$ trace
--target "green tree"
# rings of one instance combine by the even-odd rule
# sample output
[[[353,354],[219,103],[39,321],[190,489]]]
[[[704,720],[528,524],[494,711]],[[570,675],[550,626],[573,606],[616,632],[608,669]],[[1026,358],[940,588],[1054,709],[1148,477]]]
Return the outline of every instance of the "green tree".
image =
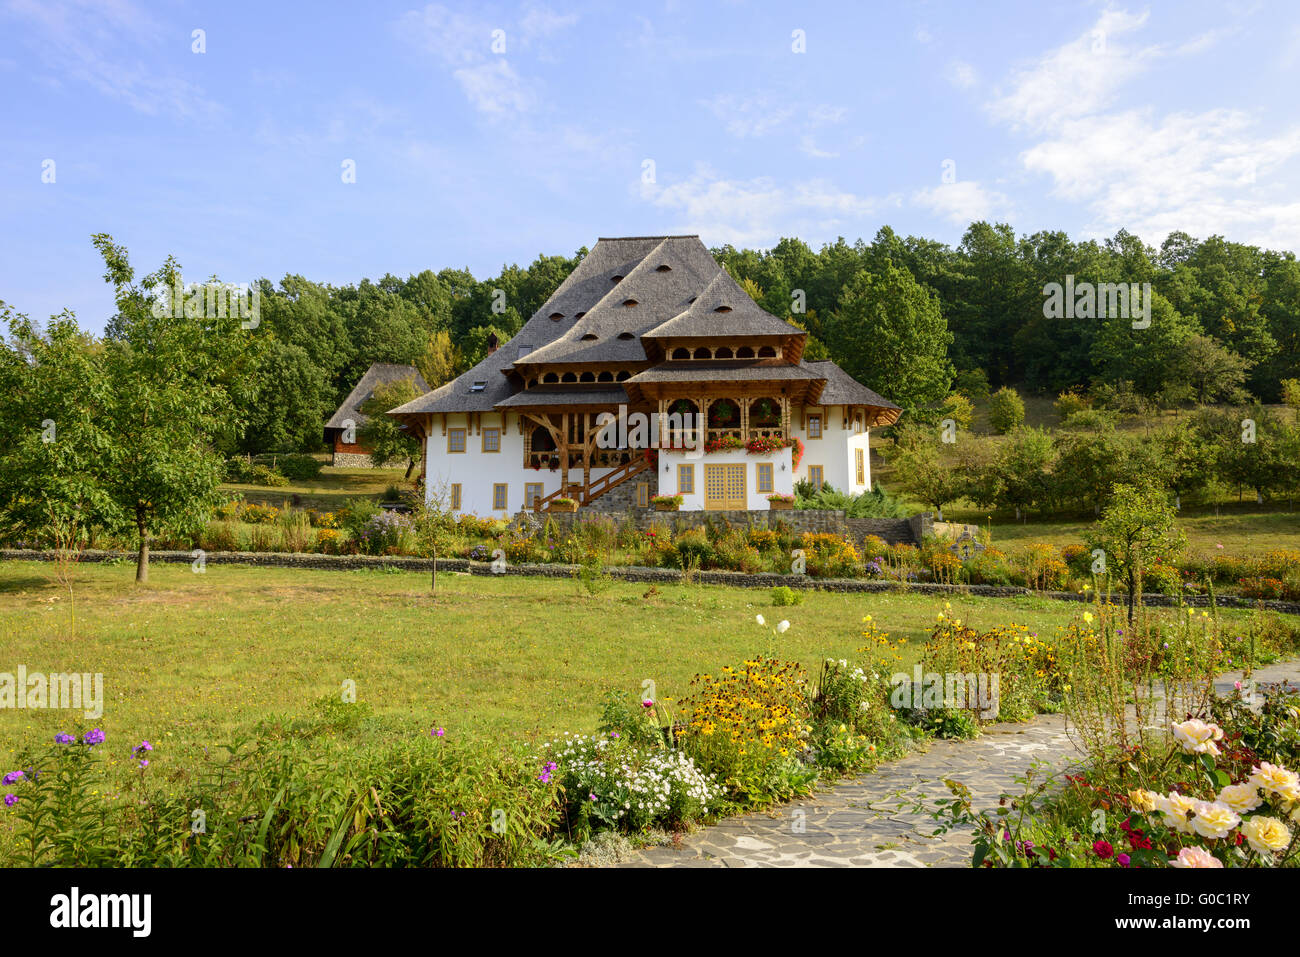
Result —
[[[153,290],[169,286],[179,274],[179,266],[170,256],[161,268],[137,283],[125,249],[103,233],[92,239],[106,265],[105,279],[113,285],[117,310],[115,323],[121,337],[105,342],[102,365],[108,396],[102,422],[110,446],[100,465],[105,488],[135,534],[138,551],[136,582],[147,582],[150,539],[161,528],[183,535],[198,529],[210,518],[224,470],[224,458],[214,449],[218,438],[242,427],[237,411],[248,399],[240,392],[252,378],[246,334],[236,317],[172,316],[171,311],[152,309]]]
[[[939,521],[943,520],[943,505],[959,498],[963,487],[961,478],[951,465],[942,461],[938,447],[932,443],[921,443],[910,449],[903,450],[895,459],[895,468],[904,490],[926,505],[933,507],[937,512]]]
[[[410,478],[413,469],[421,454],[421,441],[396,420],[384,413],[423,395],[412,377],[385,383],[376,388],[373,395],[360,406],[360,411],[368,417],[359,430],[361,444],[371,449],[371,457],[375,465],[381,467],[392,461],[406,460],[406,478]]]
[[[1022,518],[1023,512],[1031,507],[1051,504],[1054,498],[1052,470],[1056,454],[1052,436],[1042,429],[1020,427],[1013,431],[997,452],[993,464],[1000,502],[1014,507],[1017,520]]]
[[[1111,500],[1100,518],[1084,536],[1093,549],[1101,548],[1104,553],[1107,572],[1121,583],[1127,594],[1128,620],[1133,621],[1136,601],[1145,571],[1158,559],[1171,557],[1185,547],[1185,537],[1177,526],[1175,513],[1164,492],[1153,488],[1116,484],[1112,490]]]
[[[888,264],[880,275],[860,271],[844,289],[840,306],[828,324],[826,343],[848,373],[865,384],[880,388],[902,407],[909,410],[941,400],[948,392],[954,373],[946,353],[952,339],[934,293],[918,285],[909,272]]]
[[[1022,398],[1014,388],[1004,386],[995,392],[989,399],[988,415],[991,428],[998,434],[1006,434],[1023,425],[1025,418],[1025,406]]]

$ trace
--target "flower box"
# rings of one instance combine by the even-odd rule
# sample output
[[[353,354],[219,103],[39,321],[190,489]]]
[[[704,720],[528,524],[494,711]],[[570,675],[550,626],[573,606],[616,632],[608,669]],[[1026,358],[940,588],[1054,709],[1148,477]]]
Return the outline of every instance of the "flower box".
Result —
[[[683,501],[682,495],[674,495],[672,496],[655,496],[651,498],[651,503],[656,511],[678,511]]]
[[[792,510],[794,506],[794,500],[793,496],[773,495],[768,497],[769,510]]]
[[[575,500],[568,498],[558,498],[551,501],[547,507],[547,511],[576,513],[578,504]]]

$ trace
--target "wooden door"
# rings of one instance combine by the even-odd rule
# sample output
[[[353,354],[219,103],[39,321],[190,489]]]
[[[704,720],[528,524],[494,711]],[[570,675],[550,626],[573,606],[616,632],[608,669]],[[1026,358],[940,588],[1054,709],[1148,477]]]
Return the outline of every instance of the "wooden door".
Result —
[[[746,466],[743,462],[734,464],[704,464],[705,496],[705,509],[745,510],[747,506],[746,485]]]

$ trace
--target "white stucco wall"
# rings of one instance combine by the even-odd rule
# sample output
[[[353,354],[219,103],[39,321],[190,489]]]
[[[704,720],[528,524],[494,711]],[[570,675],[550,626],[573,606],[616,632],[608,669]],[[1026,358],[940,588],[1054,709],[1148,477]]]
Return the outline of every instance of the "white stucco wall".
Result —
[[[822,465],[824,480],[838,490],[857,494],[871,488],[869,431],[861,428],[845,431],[840,407],[823,408],[823,430],[821,439],[810,439],[803,428],[802,409],[792,410],[790,434],[802,440],[806,449],[797,471],[791,469],[792,450],[786,449],[768,456],[751,455],[742,450],[714,453],[692,460],[682,452],[661,452],[657,473],[651,484],[651,494],[677,495],[677,463],[695,464],[696,492],[683,500],[684,511],[704,508],[703,463],[746,463],[746,495],[751,509],[767,509],[766,493],[758,493],[755,462],[774,461],[774,491],[791,495],[795,481],[808,479],[809,465]],[[507,414],[499,453],[483,453],[481,435],[470,427],[470,414],[449,414],[446,427],[467,429],[465,453],[448,453],[448,437],[444,435],[440,415],[431,423],[426,456],[426,499],[438,496],[449,503],[451,484],[461,484],[461,512],[486,517],[509,517],[523,508],[526,483],[541,483],[543,496],[560,488],[561,470],[529,469],[523,466],[524,436],[519,433],[517,414]],[[493,510],[493,484],[507,484],[507,510]],[[864,454],[865,483],[855,482],[855,450],[861,448]],[[482,413],[481,426],[494,427],[500,425],[500,413]],[[570,471],[571,482],[582,482],[581,470]],[[593,479],[610,470],[592,469]]]
[[[809,413],[822,413],[822,438],[810,439],[803,428],[804,420],[803,410],[796,407],[791,414],[791,435],[804,441],[805,452],[796,475],[796,480],[807,480],[809,465],[821,465],[823,469],[823,480],[837,490],[856,494],[869,490],[872,484],[869,448],[870,430],[861,428],[860,420],[852,430],[845,431],[841,406],[821,407],[809,407]],[[864,483],[856,482],[855,451],[860,447],[864,454]]]
[[[466,451],[462,453],[448,453],[448,436],[443,435],[441,416],[434,418],[427,443],[426,472],[426,502],[438,496],[448,506],[451,500],[451,484],[461,484],[460,513],[486,517],[508,518],[524,507],[525,484],[542,483],[542,496],[560,489],[562,470],[530,469],[523,465],[524,436],[518,432],[518,415],[507,414],[500,445],[501,452],[482,452],[482,437],[477,430],[470,430],[470,414],[452,414],[448,416],[447,428],[467,428]],[[498,483],[507,484],[507,509],[493,510],[493,486]],[[500,413],[481,414],[481,427],[499,427]],[[581,483],[582,470],[570,470],[570,481]],[[608,473],[609,469],[592,469],[592,478]]]
[[[702,510],[705,506],[704,465],[727,464],[744,464],[746,471],[745,476],[746,508],[753,510],[766,510],[769,506],[767,495],[776,493],[789,495],[793,493],[794,476],[791,468],[792,450],[788,448],[763,455],[753,455],[742,449],[711,453],[693,459],[687,452],[660,451],[658,467],[658,495],[683,495],[682,511]],[[773,492],[758,492],[757,463],[771,463],[773,467]],[[679,468],[681,464],[693,465],[695,491],[691,494],[682,493],[678,487]]]

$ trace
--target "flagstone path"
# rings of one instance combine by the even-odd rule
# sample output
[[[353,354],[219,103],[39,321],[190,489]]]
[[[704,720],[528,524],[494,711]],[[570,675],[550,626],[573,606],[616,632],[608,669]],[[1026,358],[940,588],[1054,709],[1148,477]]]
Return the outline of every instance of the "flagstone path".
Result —
[[[967,867],[971,857],[970,833],[956,831],[932,838],[937,823],[927,814],[910,810],[923,797],[931,808],[933,799],[951,796],[942,778],[958,780],[971,790],[976,808],[991,807],[1003,792],[1018,793],[1015,779],[1041,763],[1061,771],[1083,758],[1068,734],[1064,715],[1042,715],[1025,724],[993,724],[976,740],[935,740],[926,752],[911,754],[860,777],[848,779],[817,795],[773,809],[732,817],[688,835],[680,846],[646,848],[618,865],[630,867]],[[1287,661],[1256,670],[1255,678],[1260,684],[1285,680],[1300,682],[1300,661]],[[1220,694],[1229,693],[1240,674],[1228,674],[1215,681]]]

